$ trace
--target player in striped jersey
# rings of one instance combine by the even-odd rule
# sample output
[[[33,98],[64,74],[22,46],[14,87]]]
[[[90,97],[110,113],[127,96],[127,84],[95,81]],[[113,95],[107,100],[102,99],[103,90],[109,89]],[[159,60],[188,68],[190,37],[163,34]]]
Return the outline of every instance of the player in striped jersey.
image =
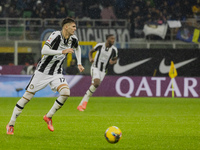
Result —
[[[92,64],[91,69],[92,83],[91,85],[84,96],[82,100],[77,108],[80,111],[84,111],[88,102],[89,99],[96,90],[100,84],[103,80],[105,76],[108,65],[110,64],[112,65],[116,63],[117,61],[118,56],[118,52],[117,48],[113,45],[115,41],[115,39],[114,35],[110,34],[106,36],[106,42],[102,43],[98,43],[89,53],[89,61],[94,64]],[[94,59],[92,58],[92,54],[95,52],[97,52]]]
[[[15,122],[17,118],[21,113],[26,104],[29,102],[36,92],[44,88],[49,85],[54,92],[59,91],[60,95],[56,100],[54,104],[47,114],[43,118],[47,124],[50,131],[54,131],[51,118],[55,114],[57,110],[61,108],[69,96],[70,94],[70,90],[67,82],[62,74],[62,65],[68,53],[75,53],[77,59],[79,72],[84,72],[84,68],[81,64],[81,50],[78,44],[78,40],[74,33],[76,29],[76,25],[74,20],[70,18],[65,18],[62,22],[62,31],[56,31],[51,34],[43,47],[41,52],[43,56],[40,62],[39,62],[36,70],[30,81],[22,98],[19,100],[14,108],[10,121],[6,127],[7,131],[7,134],[14,134],[14,128]]]

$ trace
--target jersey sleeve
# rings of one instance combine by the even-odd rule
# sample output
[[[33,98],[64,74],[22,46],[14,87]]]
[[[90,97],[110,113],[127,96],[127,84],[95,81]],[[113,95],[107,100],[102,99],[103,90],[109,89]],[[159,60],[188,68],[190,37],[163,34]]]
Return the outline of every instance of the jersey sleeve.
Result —
[[[102,43],[99,43],[95,45],[93,49],[96,51],[99,50],[100,47],[102,47]]]
[[[71,48],[74,48],[75,50],[75,55],[77,59],[77,63],[78,65],[81,64],[81,47],[79,46],[78,39],[74,34],[72,37],[72,43]]]
[[[62,54],[62,51],[59,51],[50,49],[50,47],[45,44],[42,49],[41,53],[43,54],[41,55],[58,55]]]
[[[79,44],[78,39],[74,34],[72,37],[72,43],[71,48],[75,48],[78,49]]]
[[[118,49],[115,47],[113,47],[112,56],[112,58],[118,57]]]
[[[78,65],[81,64],[81,50],[80,46],[78,46],[75,51],[75,55],[77,59],[77,63]]]

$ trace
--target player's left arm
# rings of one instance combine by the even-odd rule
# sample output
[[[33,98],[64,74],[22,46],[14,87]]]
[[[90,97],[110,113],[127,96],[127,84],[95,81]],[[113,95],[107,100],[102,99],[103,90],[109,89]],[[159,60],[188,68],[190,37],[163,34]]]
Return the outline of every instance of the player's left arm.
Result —
[[[117,48],[114,48],[112,52],[112,57],[109,61],[109,64],[112,65],[116,64],[117,62],[118,56],[118,52]]]
[[[78,68],[80,72],[83,72],[85,68],[82,66],[81,59],[81,49],[79,45],[77,45],[77,47],[75,49],[75,56],[76,54]]]

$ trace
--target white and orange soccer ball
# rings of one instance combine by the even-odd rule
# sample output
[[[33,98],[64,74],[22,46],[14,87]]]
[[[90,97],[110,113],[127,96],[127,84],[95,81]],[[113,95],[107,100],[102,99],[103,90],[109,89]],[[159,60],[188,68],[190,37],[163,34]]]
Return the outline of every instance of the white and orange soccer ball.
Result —
[[[105,136],[106,140],[110,143],[116,143],[122,138],[122,134],[121,130],[117,127],[116,126],[112,126],[108,128],[105,132]]]

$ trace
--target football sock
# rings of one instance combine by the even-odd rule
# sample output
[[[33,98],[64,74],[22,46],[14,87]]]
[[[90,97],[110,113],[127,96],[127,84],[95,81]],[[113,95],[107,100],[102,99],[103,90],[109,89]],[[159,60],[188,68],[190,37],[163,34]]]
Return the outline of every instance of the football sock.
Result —
[[[13,114],[12,114],[10,122],[9,121],[8,125],[13,125],[14,127],[17,118],[21,113],[24,107],[29,101],[25,99],[24,98],[23,96],[17,103],[15,107],[14,106]]]
[[[48,118],[52,118],[52,117],[56,112],[58,110],[61,108],[67,99],[69,97],[63,96],[59,96],[55,102],[54,103],[54,104],[50,110],[46,115]]]
[[[88,102],[90,97],[91,97],[96,90],[96,87],[93,85],[91,85],[87,91],[86,92],[86,93],[83,98],[80,104],[78,105],[82,105],[83,101],[84,101]]]

